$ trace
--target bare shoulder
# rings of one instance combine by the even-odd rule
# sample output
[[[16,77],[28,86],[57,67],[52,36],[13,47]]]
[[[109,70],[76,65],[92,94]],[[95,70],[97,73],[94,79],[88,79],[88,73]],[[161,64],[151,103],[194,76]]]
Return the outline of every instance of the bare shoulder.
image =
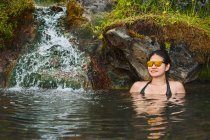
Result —
[[[129,92],[132,93],[136,92],[140,92],[142,88],[146,85],[148,81],[138,81],[134,83],[131,87]]]
[[[170,81],[170,86],[173,94],[174,93],[185,93],[185,89],[183,84],[179,81]]]

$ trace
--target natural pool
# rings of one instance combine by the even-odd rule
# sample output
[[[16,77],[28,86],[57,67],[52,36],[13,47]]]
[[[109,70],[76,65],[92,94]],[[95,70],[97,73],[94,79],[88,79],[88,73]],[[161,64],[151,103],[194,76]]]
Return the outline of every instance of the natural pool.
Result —
[[[131,95],[126,91],[110,91],[90,92],[66,90],[24,90],[20,91],[16,90],[11,90],[1,91],[0,96],[0,139],[5,139],[9,140],[18,139],[50,139],[91,140],[132,140],[136,139],[140,140],[151,139],[176,140],[206,140],[210,139],[210,89],[209,84],[192,84],[185,86],[189,92],[185,98],[178,98],[171,101],[141,98],[137,95]]]

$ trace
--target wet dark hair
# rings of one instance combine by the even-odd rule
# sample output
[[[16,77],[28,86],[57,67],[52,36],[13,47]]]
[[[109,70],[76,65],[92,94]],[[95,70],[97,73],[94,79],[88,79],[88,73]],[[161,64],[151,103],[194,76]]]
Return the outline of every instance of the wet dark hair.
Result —
[[[156,54],[157,55],[163,58],[164,63],[167,65],[167,64],[171,64],[171,62],[168,52],[165,50],[164,50],[160,49],[162,50],[157,50],[152,52],[149,56],[149,61],[151,57]]]

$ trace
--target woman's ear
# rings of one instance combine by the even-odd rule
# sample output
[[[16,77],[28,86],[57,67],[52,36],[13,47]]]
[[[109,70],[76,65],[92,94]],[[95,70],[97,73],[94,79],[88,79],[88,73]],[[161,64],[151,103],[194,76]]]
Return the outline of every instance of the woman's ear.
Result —
[[[170,68],[170,64],[167,64],[166,67],[165,71],[168,71]]]

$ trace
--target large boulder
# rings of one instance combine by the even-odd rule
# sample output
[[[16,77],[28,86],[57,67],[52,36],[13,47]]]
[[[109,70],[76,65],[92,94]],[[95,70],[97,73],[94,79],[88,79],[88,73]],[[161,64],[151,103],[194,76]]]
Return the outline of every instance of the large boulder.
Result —
[[[172,79],[183,81],[185,83],[193,81],[197,79],[199,74],[200,68],[199,64],[193,56],[193,55],[188,49],[187,45],[185,44],[178,44],[173,46],[172,46],[169,53],[171,60],[171,66],[170,75]]]
[[[149,79],[149,75],[147,71],[146,60],[147,62],[148,56],[152,51],[153,51],[161,48],[157,41],[154,40],[147,36],[134,37],[130,34],[128,29],[125,27],[117,27],[107,31],[105,34],[105,38],[107,46],[107,50],[106,53],[114,52],[115,54],[118,52],[122,52],[124,58],[128,63],[129,69],[128,68],[125,70],[129,70],[130,74],[131,73],[135,73],[138,77],[138,79],[147,80]],[[169,76],[173,79],[178,80],[185,82],[189,82],[194,80],[198,77],[199,67],[198,63],[194,58],[192,53],[188,50],[186,45],[182,44],[175,44],[170,46],[169,53],[170,56],[172,61],[172,65]],[[123,68],[124,63],[120,64],[118,62],[118,66],[114,67],[116,68],[114,69]],[[116,62],[118,58],[114,59],[112,59],[112,64]],[[105,54],[108,56],[110,55]]]

